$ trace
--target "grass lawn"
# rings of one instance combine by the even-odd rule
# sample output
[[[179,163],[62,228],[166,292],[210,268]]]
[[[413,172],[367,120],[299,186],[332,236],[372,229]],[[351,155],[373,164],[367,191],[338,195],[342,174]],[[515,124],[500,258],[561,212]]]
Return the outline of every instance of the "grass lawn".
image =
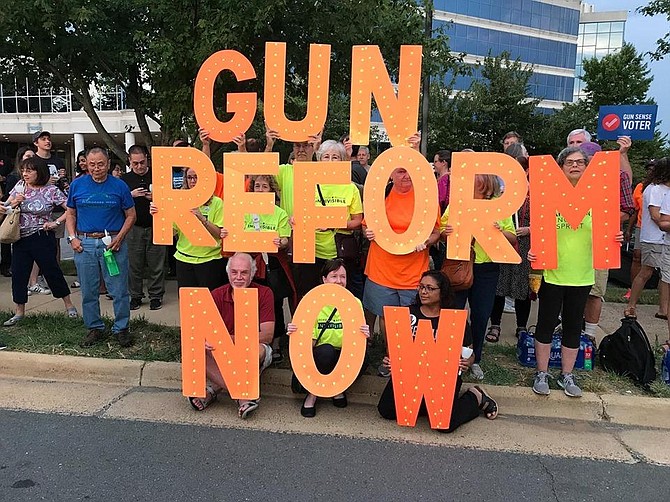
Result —
[[[111,336],[101,344],[88,348],[79,348],[79,342],[87,333],[80,319],[70,319],[62,313],[47,314],[31,314],[13,328],[0,328],[0,336],[11,351],[83,356],[107,358],[176,362],[180,362],[180,328],[149,323],[143,317],[131,319],[130,328],[136,342],[131,348],[121,348]],[[515,345],[501,344],[486,344],[481,365],[485,373],[484,383],[494,385],[521,386],[530,388],[534,374],[534,369],[521,366],[517,361]],[[670,387],[658,380],[651,385],[651,393],[637,387],[628,379],[605,372],[596,367],[593,371],[576,371],[579,382],[584,391],[599,393],[613,393],[670,398]],[[380,336],[376,334],[368,351],[368,364],[367,373],[374,374],[385,353],[385,346]],[[288,350],[284,347],[285,360],[277,366],[289,369]],[[2,320],[11,317],[11,312],[1,312]],[[661,347],[656,347],[657,361],[662,357]],[[476,382],[468,375],[463,376],[465,382]],[[550,384],[553,389],[559,388],[553,379]],[[107,326],[111,326],[111,319],[106,319]]]

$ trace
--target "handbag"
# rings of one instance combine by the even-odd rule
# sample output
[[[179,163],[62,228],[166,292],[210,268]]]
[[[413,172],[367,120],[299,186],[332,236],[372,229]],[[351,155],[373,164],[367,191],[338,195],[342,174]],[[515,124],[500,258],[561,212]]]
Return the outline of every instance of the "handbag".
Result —
[[[291,388],[292,392],[298,394],[307,392],[302,385],[296,376],[294,372],[292,372],[291,384]],[[321,329],[316,341],[315,345],[317,345],[337,311],[337,308],[334,308],[328,318],[326,322]]]
[[[5,244],[9,244],[17,242],[20,238],[20,208],[17,206],[10,215],[7,215],[0,225],[0,243]]]
[[[334,237],[337,253],[337,257],[346,261],[359,261],[361,254],[360,245],[358,240],[354,234],[350,234],[340,233],[335,230],[334,233]],[[322,206],[326,206],[325,200],[322,194],[319,183],[316,186]]]
[[[445,258],[442,265],[441,270],[449,279],[451,287],[454,291],[461,291],[469,289],[473,283],[473,268],[475,256],[474,249],[471,244],[471,251],[470,260],[457,260]]]

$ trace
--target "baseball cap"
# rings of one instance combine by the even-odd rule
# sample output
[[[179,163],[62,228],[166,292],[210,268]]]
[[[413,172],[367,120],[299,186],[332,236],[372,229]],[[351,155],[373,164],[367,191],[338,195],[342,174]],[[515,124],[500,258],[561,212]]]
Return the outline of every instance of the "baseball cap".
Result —
[[[42,130],[44,131],[38,131],[33,134],[32,139],[33,143],[35,143],[40,137],[45,136],[51,136],[50,132],[46,131]]]

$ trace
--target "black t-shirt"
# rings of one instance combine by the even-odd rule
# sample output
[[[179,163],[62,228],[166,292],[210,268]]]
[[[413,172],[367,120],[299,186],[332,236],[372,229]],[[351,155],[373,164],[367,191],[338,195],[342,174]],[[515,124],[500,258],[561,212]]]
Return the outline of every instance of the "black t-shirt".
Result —
[[[65,165],[63,160],[53,155],[48,158],[39,157],[44,160],[49,168],[50,174],[52,176],[58,176],[58,169],[65,169]]]
[[[418,327],[418,321],[422,319],[430,320],[433,328],[433,335],[435,338],[437,329],[438,329],[439,317],[428,317],[423,314],[420,309],[420,306],[416,305],[412,305],[409,307],[410,313],[410,324],[413,336],[415,336],[416,330]],[[472,345],[472,335],[469,322],[466,321],[465,332],[462,346],[466,347]]]
[[[137,226],[145,228],[152,226],[152,218],[149,211],[150,201],[145,196],[132,198],[134,199],[137,217],[135,224]],[[122,175],[122,179],[128,186],[131,191],[140,187],[149,190],[152,180],[151,170],[148,170],[145,174],[141,176],[131,171]]]

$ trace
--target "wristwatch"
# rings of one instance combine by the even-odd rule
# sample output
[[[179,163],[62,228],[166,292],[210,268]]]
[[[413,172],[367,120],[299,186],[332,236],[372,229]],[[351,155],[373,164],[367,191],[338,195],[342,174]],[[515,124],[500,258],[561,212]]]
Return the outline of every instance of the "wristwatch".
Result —
[[[67,240],[68,244],[71,244],[73,240],[77,239],[77,237],[73,235],[68,235]]]

